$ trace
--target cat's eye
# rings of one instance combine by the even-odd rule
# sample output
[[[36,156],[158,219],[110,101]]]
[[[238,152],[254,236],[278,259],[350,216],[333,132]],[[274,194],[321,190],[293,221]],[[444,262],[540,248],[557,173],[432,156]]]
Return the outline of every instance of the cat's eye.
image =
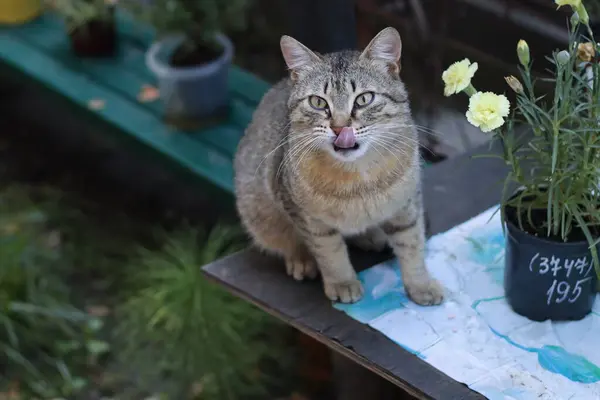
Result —
[[[371,104],[374,99],[375,95],[373,92],[364,92],[356,97],[355,102],[355,106],[358,108],[364,107],[369,105],[370,104]]]
[[[324,110],[328,108],[328,104],[326,100],[321,97],[313,95],[314,96],[310,96],[308,100],[311,107],[317,110]]]

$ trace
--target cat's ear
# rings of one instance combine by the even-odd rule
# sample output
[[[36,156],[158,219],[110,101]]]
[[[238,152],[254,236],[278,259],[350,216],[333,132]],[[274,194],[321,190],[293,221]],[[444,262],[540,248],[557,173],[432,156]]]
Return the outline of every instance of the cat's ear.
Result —
[[[296,80],[298,73],[309,68],[314,64],[323,60],[315,53],[298,41],[290,36],[285,35],[281,37],[280,44],[283,57],[291,73],[291,78]]]
[[[378,33],[370,42],[361,55],[361,58],[367,58],[382,61],[389,65],[394,73],[399,73],[402,44],[400,36],[397,30],[391,27],[387,27]]]

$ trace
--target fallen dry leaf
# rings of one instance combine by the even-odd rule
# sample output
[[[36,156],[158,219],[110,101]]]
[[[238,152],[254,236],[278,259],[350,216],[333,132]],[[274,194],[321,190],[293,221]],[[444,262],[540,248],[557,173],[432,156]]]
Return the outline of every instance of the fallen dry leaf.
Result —
[[[160,97],[160,93],[158,89],[155,87],[147,84],[143,84],[137,97],[138,101],[143,102],[151,102],[156,100]]]
[[[289,398],[289,400],[309,400],[307,397],[297,392],[293,392]]]
[[[88,102],[88,107],[93,110],[101,110],[105,108],[105,101],[101,99],[93,99]]]
[[[8,392],[0,392],[0,400],[18,400],[21,398],[20,391],[20,386],[19,382],[13,381],[8,386]]]
[[[87,313],[93,316],[98,317],[104,317],[110,314],[110,308],[106,306],[102,305],[94,305],[86,307],[86,309]]]

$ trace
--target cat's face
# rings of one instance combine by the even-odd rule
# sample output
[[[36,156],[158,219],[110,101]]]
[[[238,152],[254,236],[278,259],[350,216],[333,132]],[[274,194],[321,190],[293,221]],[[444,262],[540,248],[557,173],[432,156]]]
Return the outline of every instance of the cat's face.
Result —
[[[377,35],[362,54],[357,52],[342,52],[323,56],[317,55],[292,38],[282,37],[282,51],[294,83],[289,102],[290,116],[292,127],[289,141],[291,148],[300,154],[320,149],[328,152],[339,161],[354,162],[369,153],[382,155],[386,152],[395,151],[399,156],[408,155],[409,149],[402,146],[413,138],[401,138],[401,132],[410,128],[410,112],[406,93],[398,74],[401,45],[399,34],[392,28],[387,28]]]

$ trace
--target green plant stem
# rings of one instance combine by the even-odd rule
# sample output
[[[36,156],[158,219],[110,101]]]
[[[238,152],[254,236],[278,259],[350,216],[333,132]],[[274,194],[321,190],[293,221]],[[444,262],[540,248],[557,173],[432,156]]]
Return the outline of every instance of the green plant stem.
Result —
[[[477,91],[473,85],[471,83],[468,87],[463,90],[463,92],[464,92],[470,97],[476,93]]]

